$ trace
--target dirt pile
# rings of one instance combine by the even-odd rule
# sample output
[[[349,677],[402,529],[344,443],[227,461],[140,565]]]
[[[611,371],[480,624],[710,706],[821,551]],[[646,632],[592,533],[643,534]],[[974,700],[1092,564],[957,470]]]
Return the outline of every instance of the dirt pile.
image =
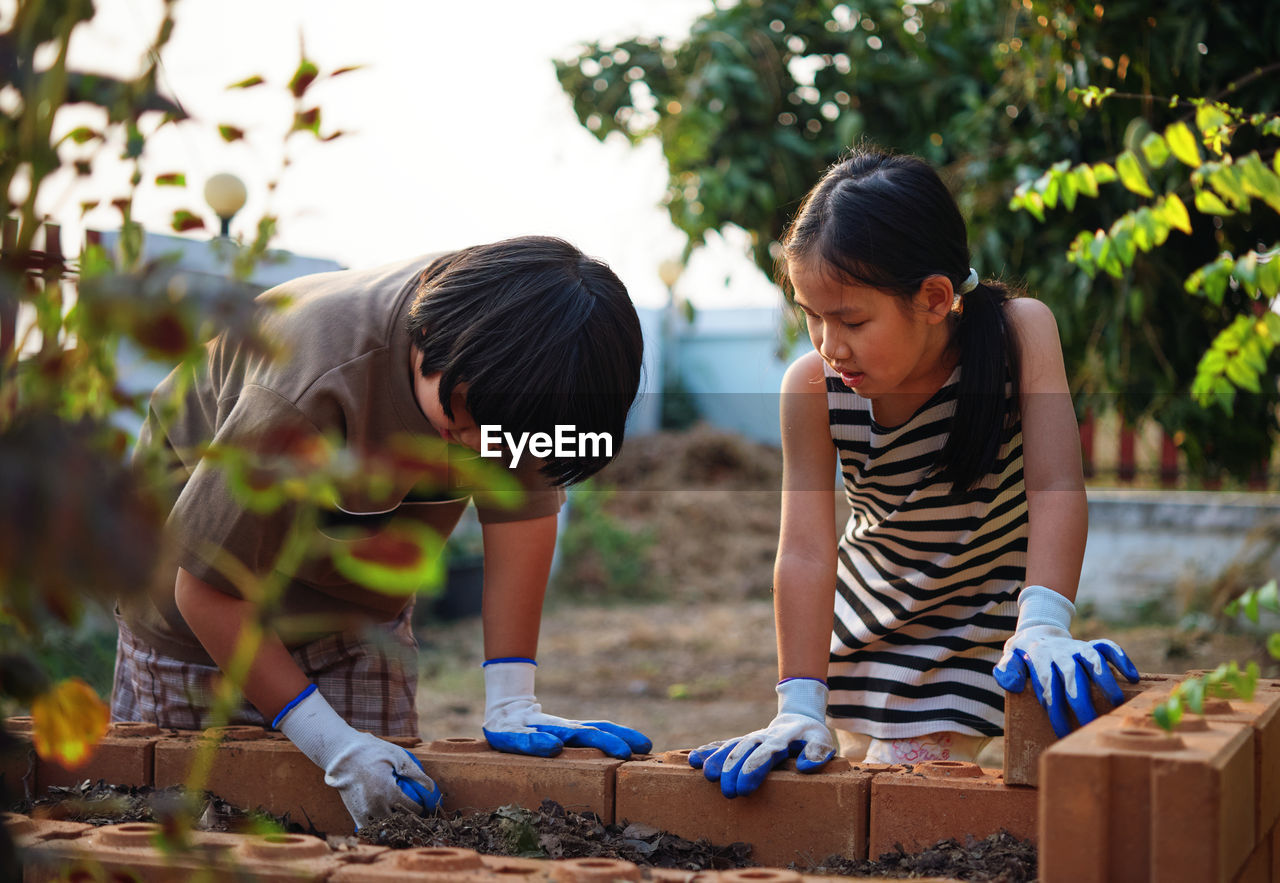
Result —
[[[642,824],[605,824],[593,813],[569,812],[554,801],[544,800],[537,811],[512,806],[466,815],[456,813],[422,817],[399,813],[373,821],[356,835],[362,842],[394,848],[445,846],[467,848],[489,855],[544,859],[615,858],[646,866],[690,870],[722,870],[752,866],[749,844],[740,843],[717,847],[704,839],[690,841]]]

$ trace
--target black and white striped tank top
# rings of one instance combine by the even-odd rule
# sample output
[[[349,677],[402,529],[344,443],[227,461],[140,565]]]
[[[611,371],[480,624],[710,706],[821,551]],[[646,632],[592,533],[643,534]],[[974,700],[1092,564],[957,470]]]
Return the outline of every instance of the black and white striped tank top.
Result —
[[[886,429],[875,422],[870,401],[851,391],[825,366],[830,427],[852,513],[838,544],[837,590],[828,675],[829,713],[838,727],[884,739],[907,738],[943,731],[995,737],[1003,731],[1003,693],[991,675],[1004,643],[1016,626],[1016,593],[1025,576],[1028,520],[1023,471],[1021,425],[1016,422],[1006,433],[994,470],[968,491],[956,495],[933,475],[933,464],[947,436],[956,407],[959,366],[938,392],[901,426]]]

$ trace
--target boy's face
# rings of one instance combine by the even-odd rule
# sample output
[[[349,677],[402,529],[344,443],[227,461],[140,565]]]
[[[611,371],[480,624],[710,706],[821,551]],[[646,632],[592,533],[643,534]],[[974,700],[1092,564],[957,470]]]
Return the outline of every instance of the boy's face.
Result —
[[[439,395],[442,372],[435,372],[424,378],[421,373],[422,353],[415,346],[412,350],[411,368],[416,401],[423,414],[443,440],[460,445],[479,451],[481,440],[480,429],[465,406],[467,387],[465,382],[455,385],[450,395],[450,406],[453,413],[452,421],[445,413]]]

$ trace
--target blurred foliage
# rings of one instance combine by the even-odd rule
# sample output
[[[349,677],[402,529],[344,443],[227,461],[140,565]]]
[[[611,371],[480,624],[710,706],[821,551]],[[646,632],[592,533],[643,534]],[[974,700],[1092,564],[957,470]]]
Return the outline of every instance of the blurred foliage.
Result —
[[[748,232],[756,265],[771,273],[780,234],[805,193],[842,151],[866,138],[883,147],[920,155],[941,169],[969,222],[974,264],[984,277],[1014,277],[1056,312],[1078,408],[1116,408],[1131,420],[1152,416],[1179,440],[1192,468],[1211,474],[1224,467],[1242,475],[1267,458],[1276,437],[1274,382],[1237,396],[1230,425],[1189,396],[1201,357],[1253,299],[1232,287],[1219,302],[1185,290],[1183,281],[1227,250],[1238,256],[1277,237],[1277,218],[1256,212],[1215,219],[1188,204],[1190,234],[1179,228],[1168,248],[1139,253],[1121,275],[1088,276],[1067,258],[1078,231],[1104,227],[1133,207],[1124,187],[1102,187],[1097,198],[1045,208],[1044,221],[1006,209],[1018,188],[1061,160],[1072,166],[1116,157],[1187,115],[1172,96],[1225,99],[1250,112],[1270,111],[1280,94],[1280,6],[1236,0],[1172,0],[1157,8],[1141,0],[1106,0],[1093,5],[1059,0],[957,0],[929,3],[871,0],[855,5],[827,0],[722,0],[695,22],[682,42],[641,37],[591,45],[555,68],[582,124],[600,138],[659,139],[670,171],[664,204],[688,240],[686,256],[712,231],[734,224]],[[1274,153],[1274,140],[1250,132],[1231,141],[1230,155]],[[1104,103],[1084,100],[1088,88],[1116,90]]]
[[[249,279],[257,263],[268,258],[278,222],[271,213],[259,218],[249,239],[219,240],[210,247],[230,250],[234,279],[208,280],[181,273],[169,260],[143,261],[143,231],[132,215],[133,200],[144,186],[186,188],[186,174],[171,170],[147,180],[143,172],[149,138],[167,126],[197,124],[157,87],[160,58],[174,26],[175,2],[165,3],[139,73],[129,78],[76,70],[69,63],[69,45],[96,12],[90,0],[35,0],[0,14],[0,62],[6,94],[0,121],[0,218],[5,224],[0,261],[0,524],[0,704],[31,707],[37,751],[71,763],[86,756],[106,726],[107,708],[90,685],[74,676],[65,654],[94,624],[109,621],[112,600],[147,590],[161,545],[161,527],[170,502],[172,463],[141,457],[128,464],[133,438],[121,426],[146,413],[149,393],[129,393],[117,375],[116,355],[122,344],[191,378],[207,359],[205,342],[219,333],[258,356],[270,357],[270,347],[256,335],[261,309]],[[298,525],[314,526],[316,510],[354,482],[371,489],[409,468],[426,484],[445,482],[443,446],[400,445],[360,458],[323,438],[280,451],[221,449],[209,452],[253,501],[310,510]],[[87,244],[78,255],[63,256],[59,230],[40,215],[43,195],[55,190],[63,200],[117,151],[128,175],[112,204],[121,214],[117,252]],[[438,556],[439,539],[414,536],[411,542],[358,542],[347,545],[349,575],[397,591],[406,591],[405,571],[420,585],[439,569],[421,560]],[[298,68],[284,88],[293,99],[280,174],[290,165],[289,146],[298,138],[331,141],[344,133],[323,130],[313,85],[357,68],[321,71],[302,49]],[[261,579],[228,567],[229,576],[269,608],[287,579],[280,572]],[[297,525],[276,564],[286,572],[316,545]],[[203,228],[198,212],[182,208],[171,225],[180,232]],[[222,122],[216,128],[227,142],[247,137],[244,129]],[[243,667],[257,646],[251,633],[238,650],[236,665]],[[234,670],[221,699],[227,709],[239,701]],[[229,87],[240,91],[270,84],[252,76]],[[153,402],[161,415],[178,402]],[[98,650],[81,664],[104,663]]]
[[[556,594],[561,597],[589,599],[593,602],[650,600],[663,597],[666,588],[655,580],[648,559],[649,551],[656,542],[652,528],[637,530],[622,523],[608,511],[607,504],[617,490],[589,479],[571,491],[568,520],[559,540],[559,553],[562,557],[554,576]]]

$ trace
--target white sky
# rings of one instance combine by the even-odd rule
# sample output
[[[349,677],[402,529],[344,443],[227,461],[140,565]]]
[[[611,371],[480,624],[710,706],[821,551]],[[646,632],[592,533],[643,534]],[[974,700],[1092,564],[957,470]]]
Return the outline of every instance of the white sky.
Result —
[[[639,304],[658,305],[666,298],[656,267],[681,251],[683,239],[659,205],[667,175],[657,142],[631,149],[619,136],[603,145],[579,125],[553,74],[552,58],[569,57],[582,41],[642,34],[681,37],[695,18],[712,8],[709,0],[363,0],[181,0],[172,40],[163,52],[164,89],[179,100],[197,123],[164,128],[149,141],[143,189],[135,202],[135,215],[149,229],[167,233],[174,208],[189,208],[205,217],[209,236],[217,225],[201,194],[207,176],[229,170],[247,183],[250,200],[231,228],[246,235],[268,205],[267,182],[279,173],[281,137],[292,116],[284,86],[297,64],[300,33],[308,55],[323,71],[360,63],[365,69],[314,86],[308,95],[323,107],[322,130],[353,133],[326,145],[295,135],[293,158],[269,207],[281,218],[280,247],[362,268],[420,253],[532,233],[560,235],[614,266]],[[92,70],[134,71],[159,18],[159,0],[97,0],[98,15],[72,45],[73,67]],[[696,260],[678,288],[699,307],[772,305],[777,293],[744,256],[742,244],[719,243]],[[90,181],[55,187],[45,210],[75,229],[84,200],[108,201],[124,192],[126,171],[104,162]],[[86,225],[107,230],[119,224],[119,213],[103,207],[87,215]],[[185,171],[187,189],[149,187],[155,174]],[[248,141],[226,144],[216,134],[217,123],[231,123],[250,132]],[[254,74],[264,75],[272,85],[228,92],[225,86]],[[62,131],[79,122],[68,113]]]

